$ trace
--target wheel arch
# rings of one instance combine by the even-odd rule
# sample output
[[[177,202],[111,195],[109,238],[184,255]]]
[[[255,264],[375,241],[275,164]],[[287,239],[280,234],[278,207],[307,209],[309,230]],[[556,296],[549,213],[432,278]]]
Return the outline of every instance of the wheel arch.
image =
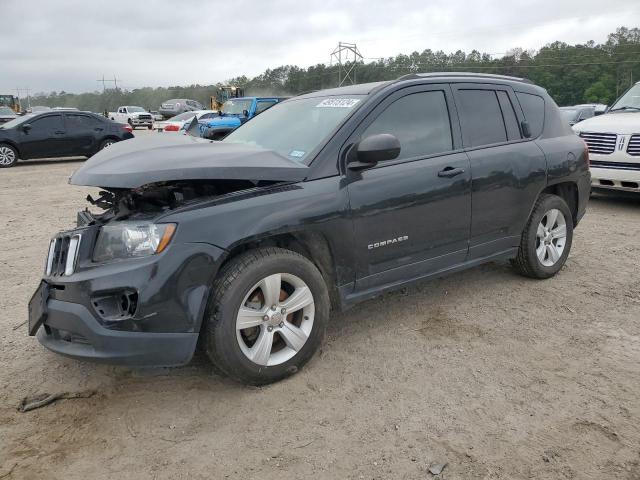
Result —
[[[312,232],[290,232],[266,236],[255,239],[247,239],[236,244],[231,248],[217,271],[220,272],[225,264],[246,251],[266,247],[277,247],[293,251],[303,256],[313,263],[320,272],[327,288],[331,303],[331,309],[341,310],[341,303],[337,287],[337,277],[336,268],[329,241],[322,233]]]
[[[0,145],[5,144],[10,146],[16,150],[18,157],[19,160],[24,159],[24,158],[20,149],[18,145],[14,142],[10,140],[2,140],[4,141],[0,141]]]
[[[579,191],[577,183],[572,181],[566,181],[564,182],[560,182],[549,185],[539,193],[541,194],[552,194],[560,197],[566,202],[571,212],[573,224],[574,228],[578,222]]]

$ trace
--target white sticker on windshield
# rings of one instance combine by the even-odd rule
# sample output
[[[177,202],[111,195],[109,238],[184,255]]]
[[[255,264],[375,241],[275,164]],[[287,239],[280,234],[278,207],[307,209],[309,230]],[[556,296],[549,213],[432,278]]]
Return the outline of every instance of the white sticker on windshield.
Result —
[[[297,158],[300,158],[304,156],[306,152],[304,151],[296,150],[292,150],[289,154],[289,156]]]
[[[335,108],[351,108],[358,103],[361,99],[345,98],[327,98],[319,103],[316,107]]]

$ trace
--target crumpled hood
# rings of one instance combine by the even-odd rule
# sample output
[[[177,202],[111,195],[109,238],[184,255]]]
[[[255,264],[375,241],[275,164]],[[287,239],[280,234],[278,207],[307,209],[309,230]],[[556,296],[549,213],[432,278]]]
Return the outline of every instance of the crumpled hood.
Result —
[[[611,113],[598,116],[579,122],[572,127],[577,133],[584,132],[611,133],[620,134],[631,134],[640,133],[640,112],[622,112],[618,113]]]
[[[155,135],[144,138],[139,138],[119,142],[99,152],[84,163],[70,178],[69,183],[76,185],[110,188],[134,188],[153,183],[186,180],[206,180],[223,179],[264,181],[302,181],[308,174],[308,167],[293,160],[285,158],[270,150],[248,145],[211,141],[187,135]]]

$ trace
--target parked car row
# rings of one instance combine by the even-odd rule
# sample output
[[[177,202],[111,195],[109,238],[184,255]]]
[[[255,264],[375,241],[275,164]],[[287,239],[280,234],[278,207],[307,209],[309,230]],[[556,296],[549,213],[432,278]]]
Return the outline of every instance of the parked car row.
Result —
[[[202,138],[206,138],[212,140],[220,140],[237,128],[251,119],[280,102],[286,100],[286,97],[241,97],[227,100],[223,105],[219,114],[208,118],[199,119],[199,134]]]
[[[0,106],[0,124],[2,124],[14,119],[18,117],[14,110],[8,107],[2,106]]]
[[[28,159],[83,156],[89,157],[119,141],[133,138],[132,129],[128,124],[120,124],[93,113],[74,111],[50,111],[20,116],[0,125],[0,168],[12,167],[20,160]]]
[[[183,129],[186,124],[193,120],[194,116],[198,120],[212,117],[218,115],[218,112],[210,110],[197,110],[182,113],[168,119],[169,120],[156,121],[153,125],[153,130],[159,132],[178,132]]]
[[[640,192],[640,81],[627,90],[608,110],[606,114],[581,121],[573,126],[574,131],[586,142],[589,148],[591,161],[592,185],[595,188],[633,192]]]
[[[121,106],[114,112],[108,112],[108,117],[113,121],[123,123],[127,123],[134,129],[139,126],[151,129],[153,124],[153,118],[151,114],[143,108],[138,106]]]
[[[194,100],[186,99],[170,99],[160,105],[159,112],[165,119],[170,118],[185,112],[198,111],[204,110],[205,108],[201,103]]]

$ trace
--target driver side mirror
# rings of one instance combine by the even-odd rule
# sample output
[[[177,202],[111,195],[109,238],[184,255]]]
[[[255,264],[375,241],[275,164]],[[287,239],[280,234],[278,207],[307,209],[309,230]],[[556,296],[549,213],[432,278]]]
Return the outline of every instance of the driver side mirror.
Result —
[[[531,131],[530,124],[526,121],[522,121],[521,123],[521,127],[523,135],[526,138],[531,138]]]
[[[248,110],[244,109],[242,112],[243,116],[248,118],[249,114]]]
[[[393,134],[377,134],[368,137],[359,142],[355,147],[355,156],[348,163],[347,168],[354,170],[359,170],[375,166],[378,162],[397,158],[401,150],[401,146],[399,141]]]
[[[22,126],[22,130],[26,133],[30,131],[32,127],[32,125],[28,123],[23,125]]]

